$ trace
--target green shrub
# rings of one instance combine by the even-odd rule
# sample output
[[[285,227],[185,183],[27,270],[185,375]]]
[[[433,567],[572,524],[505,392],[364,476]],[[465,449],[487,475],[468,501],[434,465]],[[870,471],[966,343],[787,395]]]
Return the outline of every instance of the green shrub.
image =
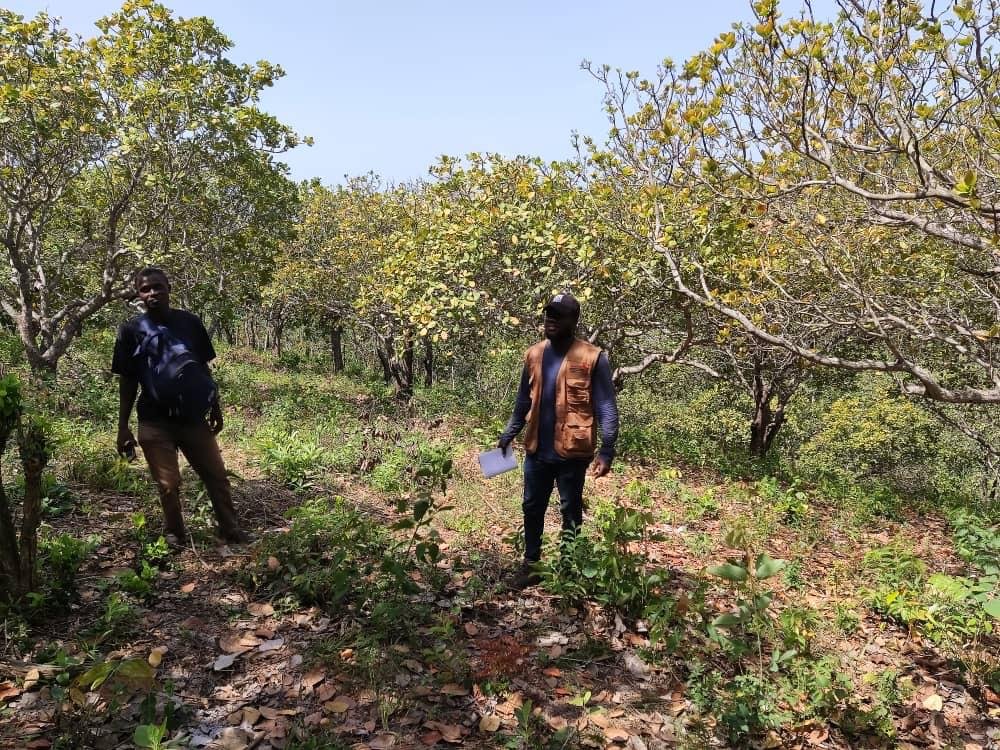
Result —
[[[419,434],[412,434],[402,439],[402,445],[394,448],[382,455],[380,462],[373,468],[369,480],[373,487],[388,495],[400,495],[411,485],[412,481],[421,471],[434,467],[444,458],[450,457],[451,449],[445,445],[429,441]]]
[[[538,568],[546,589],[562,597],[569,603],[576,603],[584,599],[591,599],[608,608],[629,615],[637,615],[649,604],[651,596],[665,580],[663,572],[646,572],[645,556],[633,547],[636,543],[657,538],[647,530],[653,519],[651,513],[616,505],[602,504],[596,508],[593,522],[582,532],[570,538],[560,539],[558,554],[554,551],[543,559]]]
[[[814,480],[831,479],[846,486],[863,479],[881,476],[906,486],[914,483],[904,481],[909,474],[919,473],[936,454],[941,428],[937,421],[914,402],[891,392],[891,385],[882,380],[861,381],[858,391],[835,400],[823,416],[821,429],[802,446],[796,457],[796,470]]]
[[[58,606],[65,606],[77,597],[78,569],[98,544],[98,539],[94,537],[80,539],[67,534],[51,535],[46,532],[39,535],[38,550],[38,569],[45,572],[40,578],[44,585],[43,600]]]
[[[378,573],[382,556],[389,547],[390,539],[383,529],[353,510],[339,497],[333,503],[317,498],[308,501],[293,511],[290,529],[286,533],[268,536],[259,547],[255,577],[273,592],[289,589],[303,604],[335,608],[343,601],[356,599],[364,603],[373,593],[373,582]],[[267,563],[273,557],[279,565]]]
[[[58,474],[68,483],[85,487],[96,492],[108,491],[123,494],[142,496],[149,494],[152,488],[148,472],[140,462],[130,463],[118,456],[114,447],[114,435],[106,432],[94,432],[87,424],[67,419],[53,419],[52,424],[52,434]]]
[[[275,478],[293,490],[302,491],[314,487],[329,465],[329,455],[315,437],[307,436],[297,430],[287,432],[269,427],[259,431],[255,437],[255,446],[260,456],[261,466],[267,474]]]
[[[949,513],[949,521],[952,528],[955,550],[963,560],[980,573],[990,575],[1000,574],[1000,523],[990,523],[986,518],[965,509],[955,509]]]

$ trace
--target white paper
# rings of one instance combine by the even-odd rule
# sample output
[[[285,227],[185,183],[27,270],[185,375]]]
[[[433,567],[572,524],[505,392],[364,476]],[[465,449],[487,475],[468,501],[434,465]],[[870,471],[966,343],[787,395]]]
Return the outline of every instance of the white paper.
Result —
[[[517,468],[517,461],[512,449],[508,446],[506,452],[498,447],[492,450],[479,453],[479,461],[483,475],[487,478],[491,478],[498,475]]]

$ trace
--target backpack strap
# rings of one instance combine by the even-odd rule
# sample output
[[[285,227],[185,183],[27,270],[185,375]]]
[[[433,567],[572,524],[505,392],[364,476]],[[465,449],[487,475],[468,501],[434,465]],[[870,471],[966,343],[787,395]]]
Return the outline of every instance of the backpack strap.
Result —
[[[136,324],[139,330],[143,335],[138,344],[133,354],[135,356],[145,352],[148,342],[155,336],[162,332],[161,328],[153,323],[146,313],[138,318]]]

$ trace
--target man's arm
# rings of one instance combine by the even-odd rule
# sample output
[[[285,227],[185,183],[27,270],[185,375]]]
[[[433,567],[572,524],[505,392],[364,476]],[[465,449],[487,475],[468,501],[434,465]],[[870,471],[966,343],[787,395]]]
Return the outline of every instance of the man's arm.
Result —
[[[217,356],[207,330],[199,317],[192,314],[196,322],[195,331],[196,342],[195,346],[196,354],[201,360],[207,375],[211,378],[212,372],[210,364]],[[216,397],[211,406],[207,421],[209,428],[213,434],[218,434],[222,431],[224,424],[223,414],[221,404],[221,395],[216,388]]]
[[[135,455],[135,448],[137,442],[129,426],[131,414],[135,403],[138,390],[138,382],[135,378],[119,375],[119,408],[116,447],[119,454],[126,458],[132,459]]]
[[[217,388],[216,395],[211,407],[208,419],[208,424],[213,434],[218,434],[222,431],[224,424],[221,402],[221,398]],[[207,364],[205,369],[208,369]]]
[[[609,362],[606,354],[602,353],[599,358],[592,378],[592,393],[595,415],[599,422],[601,430],[601,449],[594,464],[593,474],[598,477],[606,475],[609,471],[615,456],[615,445],[617,441],[619,429],[619,415]]]
[[[528,370],[525,366],[522,372],[518,391],[513,412],[496,445],[505,451],[510,444],[523,428],[526,422],[526,418],[531,406],[531,395]]]

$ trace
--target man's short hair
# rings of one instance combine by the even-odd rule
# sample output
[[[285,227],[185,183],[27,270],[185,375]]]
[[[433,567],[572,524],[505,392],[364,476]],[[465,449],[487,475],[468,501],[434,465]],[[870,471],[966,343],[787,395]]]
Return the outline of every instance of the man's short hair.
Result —
[[[170,284],[169,277],[165,271],[160,268],[151,266],[147,266],[142,268],[135,272],[132,278],[133,285],[137,286],[140,280],[149,276],[158,275],[163,277],[169,288]]]

